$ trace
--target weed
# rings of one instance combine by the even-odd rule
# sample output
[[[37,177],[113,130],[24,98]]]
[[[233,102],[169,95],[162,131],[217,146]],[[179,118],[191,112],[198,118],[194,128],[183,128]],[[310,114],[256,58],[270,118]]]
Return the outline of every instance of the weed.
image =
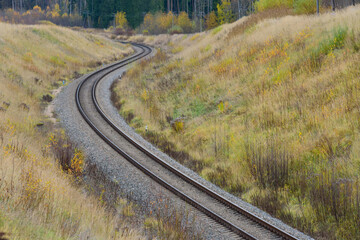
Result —
[[[84,162],[84,156],[82,152],[74,146],[70,140],[62,133],[57,133],[55,134],[51,134],[49,138],[49,147],[53,152],[57,160],[64,171],[72,174],[77,177],[81,176],[82,174]]]
[[[183,52],[183,47],[182,46],[178,46],[178,47],[172,49],[171,51],[173,54],[180,53],[182,50]]]
[[[192,117],[194,117],[194,118],[202,115],[208,112],[207,105],[206,107],[205,103],[198,99],[195,99],[194,102],[191,103],[189,107],[190,107]]]
[[[172,125],[172,126],[174,130],[174,131],[178,133],[183,131],[184,129],[184,124],[183,120],[176,120]]]
[[[43,183],[42,179],[38,177],[34,171],[30,170],[22,174],[24,183],[23,195],[21,200],[26,207],[29,208],[34,209],[38,208],[40,204],[44,201],[47,194],[50,194],[51,191],[49,183]]]
[[[66,64],[63,60],[61,60],[59,56],[53,56],[50,58],[50,62],[55,66],[63,67],[67,65]]]
[[[232,58],[228,58],[224,60],[220,62],[220,63],[210,67],[210,68],[216,75],[220,76],[226,74],[228,71],[229,73],[230,66],[234,64],[234,60]]]
[[[202,53],[205,53],[210,51],[212,47],[210,44],[208,45],[202,49],[201,50]]]
[[[259,184],[263,189],[270,188],[277,190],[284,187],[288,183],[289,179],[291,160],[292,157],[287,153],[285,149],[279,149],[280,144],[277,143],[273,140],[269,140],[264,147],[262,143],[248,144],[246,147],[246,160],[252,176],[256,179]]]
[[[334,29],[334,32],[332,37],[322,40],[316,48],[311,50],[310,54],[310,58],[309,67],[314,70],[319,70],[321,67],[324,57],[332,53],[334,50],[343,48],[345,40],[345,38],[347,35],[347,29],[345,28],[336,28],[338,29]]]
[[[356,52],[360,51],[360,41],[359,37],[357,38],[353,30],[350,35],[350,39],[353,47],[353,50]]]
[[[195,34],[189,39],[192,41],[194,41],[200,37],[200,34]]]
[[[28,52],[23,55],[23,60],[28,63],[32,63],[33,61],[33,57],[31,52]]]
[[[191,227],[196,220],[196,216],[191,217],[188,209],[181,210],[179,211],[175,209],[171,208],[171,200],[160,195],[153,201],[149,201],[146,208],[150,210],[150,214],[146,219],[144,224],[147,230],[152,235],[158,236],[163,239],[203,239],[202,234],[197,231]]]
[[[16,71],[18,70],[13,69],[9,69],[6,74],[6,76],[9,80],[18,85],[21,86],[25,83],[23,83],[23,79],[22,76]]]
[[[216,35],[217,34],[222,30],[222,26],[219,26],[217,27],[211,31],[212,33],[212,35]]]

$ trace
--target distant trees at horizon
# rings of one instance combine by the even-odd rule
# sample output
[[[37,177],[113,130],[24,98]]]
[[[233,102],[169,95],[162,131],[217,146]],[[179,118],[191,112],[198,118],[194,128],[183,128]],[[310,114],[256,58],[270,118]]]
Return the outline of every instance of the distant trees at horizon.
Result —
[[[126,13],[127,20],[130,27],[134,29],[138,27],[144,20],[146,14],[150,13],[154,15],[157,13],[167,13],[172,12],[176,17],[182,13],[186,13],[190,19],[205,28],[205,20],[208,15],[217,10],[217,6],[224,1],[230,6],[234,17],[239,18],[247,14],[253,9],[253,5],[256,0],[151,0],[147,1],[139,0],[0,0],[0,10],[4,11],[7,9],[11,9],[21,15],[28,11],[32,11],[35,6],[39,6],[42,10],[53,9],[57,6],[60,10],[59,15],[69,16],[76,15],[82,17],[82,22],[79,24],[85,27],[106,28],[115,24],[116,13],[121,12]]]
[[[102,28],[107,28],[110,26],[117,27],[117,14],[124,13],[126,17],[127,26],[133,29],[140,28],[152,33],[151,29],[144,29],[145,22],[154,19],[158,24],[162,15],[163,21],[170,12],[173,17],[180,18],[181,22],[185,21],[187,25],[182,27],[172,19],[171,27],[173,27],[175,32],[180,31],[187,32],[196,31],[200,31],[206,28],[212,28],[220,24],[233,21],[251,13],[255,11],[256,6],[263,6],[272,5],[275,3],[284,4],[285,3],[294,4],[300,0],[276,1],[274,0],[146,0],[148,1],[140,0],[0,0],[0,17],[5,21],[19,23],[33,23],[38,20],[40,15],[41,20],[48,20],[60,25]],[[359,2],[359,0],[320,0],[324,6],[331,5],[331,1],[335,1],[336,7],[343,7],[355,2]],[[313,7],[315,0],[301,0],[301,4],[305,7]],[[39,7],[45,14],[40,14],[34,10],[35,5]],[[160,28],[153,32],[167,32],[169,28],[164,29]],[[58,16],[49,17],[48,13],[56,11]],[[187,18],[191,21],[191,29],[188,21]],[[33,20],[32,13],[36,13]],[[311,1],[312,5],[307,4]],[[12,12],[8,10],[12,8]]]

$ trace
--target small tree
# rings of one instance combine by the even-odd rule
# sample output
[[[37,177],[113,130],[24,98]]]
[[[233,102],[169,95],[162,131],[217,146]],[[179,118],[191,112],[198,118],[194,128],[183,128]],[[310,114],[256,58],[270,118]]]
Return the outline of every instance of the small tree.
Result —
[[[207,15],[206,18],[206,28],[209,29],[207,30],[212,29],[218,26],[217,19],[217,15],[216,17],[215,11],[213,11]]]
[[[46,17],[49,18],[55,19],[56,18],[60,17],[61,10],[60,9],[59,4],[55,4],[53,9],[52,9],[48,6],[46,10]]]
[[[117,14],[115,16],[115,24],[116,28],[125,29],[128,27],[128,22],[126,17],[126,13],[124,12],[117,12]]]
[[[33,8],[33,9],[32,13],[35,14],[36,14],[40,15],[44,13],[44,11],[42,11],[41,7],[37,5],[36,4]]]
[[[222,3],[217,5],[218,18],[218,22],[220,25],[226,23],[230,23],[233,19],[233,12],[232,14],[231,4],[230,0],[223,0],[220,2]]]
[[[176,21],[175,17],[171,11],[170,12],[166,14],[162,14],[159,20],[159,25],[163,33],[170,29],[175,22]]]
[[[146,30],[150,33],[154,33],[155,27],[155,18],[153,14],[149,13],[147,13],[144,18],[144,31]]]
[[[188,16],[189,15],[185,12],[181,12],[178,17],[177,20],[177,25],[182,29],[183,29],[184,32],[191,32],[192,30],[192,23]]]
[[[61,10],[60,9],[59,4],[55,4],[54,8],[51,13],[52,18],[56,18],[60,17]]]

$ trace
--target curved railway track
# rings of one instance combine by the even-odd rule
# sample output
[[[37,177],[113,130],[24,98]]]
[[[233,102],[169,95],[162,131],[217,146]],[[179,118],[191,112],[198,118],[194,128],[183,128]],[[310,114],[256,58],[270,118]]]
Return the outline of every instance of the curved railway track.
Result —
[[[77,108],[84,119],[88,124],[96,133],[100,137],[117,152],[128,161],[148,176],[165,188],[180,198],[233,232],[242,238],[247,239],[286,239],[293,240],[298,239],[258,217],[237,205],[226,199],[202,184],[192,179],[169,164],[153,154],[138,143],[131,137],[119,128],[105,113],[99,103],[97,97],[97,88],[102,79],[103,79],[111,73],[122,68],[151,54],[152,49],[147,46],[134,43],[130,43],[137,49],[137,53],[123,60],[96,71],[85,78],[77,87],[75,96]]]

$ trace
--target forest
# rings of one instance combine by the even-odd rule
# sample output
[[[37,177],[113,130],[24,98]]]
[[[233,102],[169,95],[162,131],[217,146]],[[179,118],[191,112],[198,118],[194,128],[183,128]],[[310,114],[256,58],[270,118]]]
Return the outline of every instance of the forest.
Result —
[[[203,19],[213,11],[217,11],[217,5],[223,2],[229,3],[234,19],[238,19],[252,11],[255,0],[229,0],[225,1],[219,0],[152,0],[148,1],[134,0],[45,0],[0,0],[0,8],[3,12],[8,8],[20,14],[20,15],[33,10],[36,5],[41,9],[49,12],[47,17],[51,16],[50,11],[56,11],[55,16],[63,17],[63,21],[66,17],[76,16],[76,23],[68,24],[57,21],[56,24],[67,25],[79,25],[84,27],[107,28],[113,24],[117,12],[122,12],[126,13],[126,17],[130,27],[135,28],[139,26],[143,21],[146,14],[150,13],[154,14],[160,12],[171,12],[175,15],[179,15],[182,12],[186,12],[191,20],[196,20]],[[7,15],[3,13],[2,15]]]

